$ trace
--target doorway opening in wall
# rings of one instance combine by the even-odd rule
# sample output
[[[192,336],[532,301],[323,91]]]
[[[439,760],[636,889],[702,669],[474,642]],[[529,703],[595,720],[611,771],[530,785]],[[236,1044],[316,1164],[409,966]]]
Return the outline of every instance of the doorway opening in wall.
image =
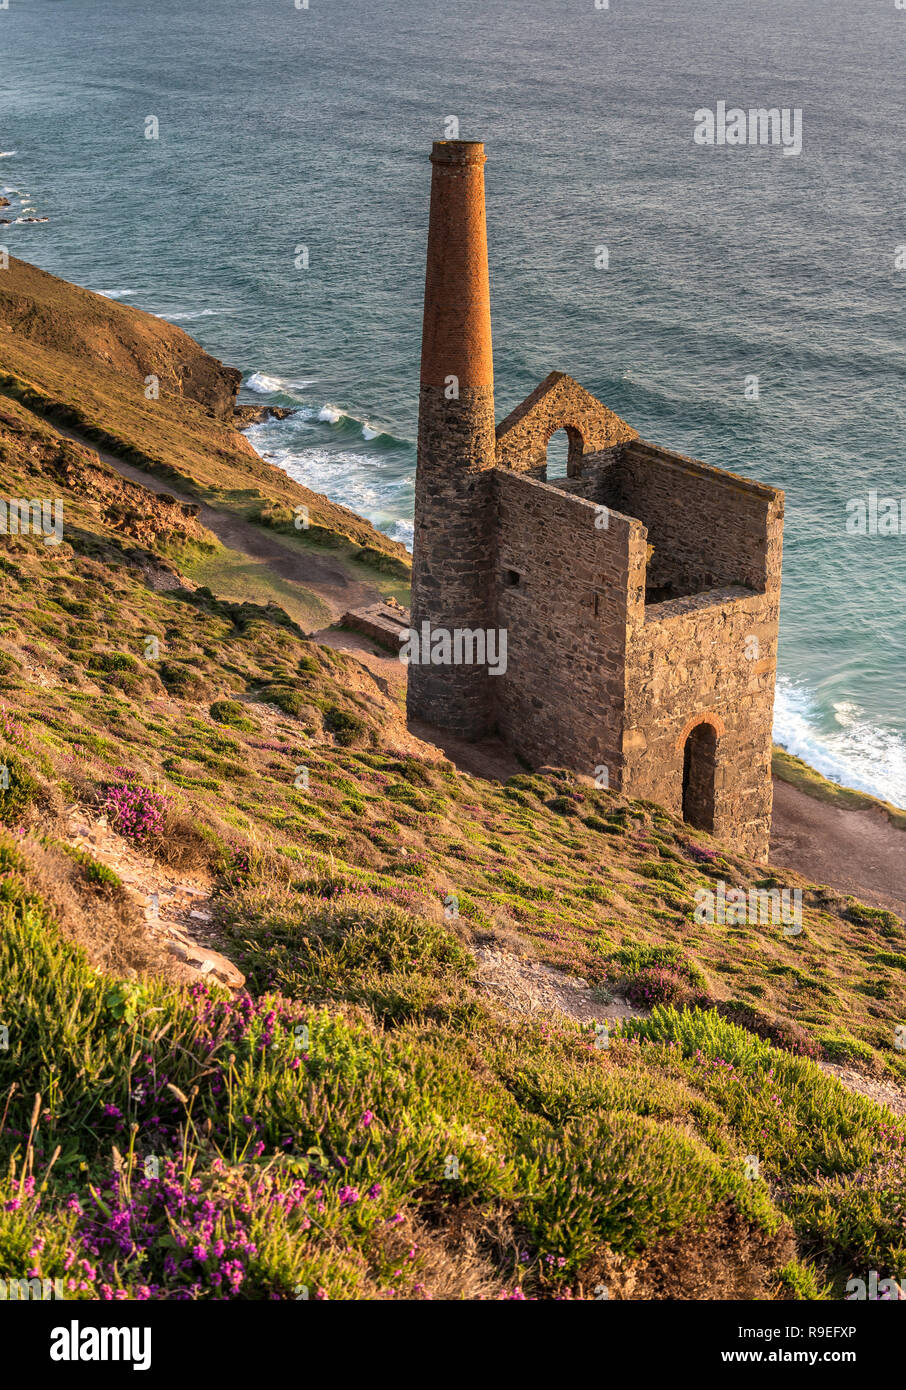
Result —
[[[682,802],[683,821],[696,828],[713,834],[714,824],[717,733],[713,726],[703,722],[693,729],[686,740],[684,748]]]

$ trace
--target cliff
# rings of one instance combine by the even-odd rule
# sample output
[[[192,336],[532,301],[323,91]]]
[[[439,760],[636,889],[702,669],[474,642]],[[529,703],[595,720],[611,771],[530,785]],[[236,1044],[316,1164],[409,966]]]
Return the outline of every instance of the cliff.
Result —
[[[157,375],[164,392],[201,405],[217,420],[230,422],[242,373],[210,357],[182,329],[154,316],[69,283],[23,261],[11,257],[8,271],[0,277],[0,332],[12,334],[13,339],[29,345],[30,361],[36,361],[37,352],[78,364],[87,373],[102,369],[142,383],[149,374]],[[9,346],[0,339],[0,354]]]
[[[385,536],[364,519],[289,479],[285,473],[259,456],[236,427],[233,405],[241,374],[210,357],[182,330],[137,310],[61,280],[12,257],[8,269],[0,275],[0,388],[40,415],[79,433],[80,437],[220,510],[299,540],[294,527],[295,508],[306,507],[309,523],[304,540],[348,552],[337,557],[362,561],[402,580],[409,576],[409,558],[404,546]],[[148,399],[146,379],[157,377],[159,395]]]

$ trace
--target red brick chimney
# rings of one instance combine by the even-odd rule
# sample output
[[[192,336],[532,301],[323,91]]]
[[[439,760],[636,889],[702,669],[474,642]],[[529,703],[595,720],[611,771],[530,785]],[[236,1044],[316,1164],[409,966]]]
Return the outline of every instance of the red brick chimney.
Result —
[[[459,388],[493,387],[490,302],[484,184],[485,148],[481,142],[435,141],[431,157],[433,168],[429,222],[422,350],[421,385],[444,387],[450,375],[458,378]]]

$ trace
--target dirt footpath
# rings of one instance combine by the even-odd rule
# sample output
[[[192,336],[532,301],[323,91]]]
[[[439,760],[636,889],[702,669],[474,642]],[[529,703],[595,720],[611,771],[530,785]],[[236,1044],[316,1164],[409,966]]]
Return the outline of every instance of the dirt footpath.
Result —
[[[775,779],[770,861],[777,866],[791,868],[819,884],[827,884],[877,907],[888,909],[906,919],[906,833],[893,826],[882,811],[844,809],[817,800],[785,782]]]
[[[353,578],[339,560],[328,555],[320,555],[282,541],[276,533],[270,534],[263,528],[225,511],[218,510],[179,489],[170,482],[128,463],[98,446],[79,432],[45,420],[45,424],[58,434],[86,448],[121,476],[155,494],[167,494],[182,503],[189,503],[199,508],[198,520],[227,548],[264,565],[280,578],[298,583],[315,594],[327,605],[335,621],[347,610],[379,601],[381,597],[378,586]]]

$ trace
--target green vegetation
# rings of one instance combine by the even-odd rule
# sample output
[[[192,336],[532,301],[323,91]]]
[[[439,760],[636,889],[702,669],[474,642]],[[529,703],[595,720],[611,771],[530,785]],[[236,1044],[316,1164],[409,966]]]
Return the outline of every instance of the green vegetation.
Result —
[[[210,708],[210,716],[216,722],[236,729],[242,732],[253,732],[258,730],[259,726],[257,722],[249,717],[247,708],[243,703],[233,700],[220,700],[214,702]]]
[[[0,395],[0,457],[9,494],[63,496],[67,521],[61,548],[5,537],[0,669],[0,1039],[0,1275],[62,1277],[70,1298],[349,1298],[590,1298],[602,1282],[615,1298],[836,1298],[855,1269],[906,1275],[901,1191],[906,1123],[844,1086],[819,1063],[840,1061],[888,1084],[906,1080],[897,1031],[906,1016],[906,936],[898,919],[775,870],[771,883],[804,889],[803,931],[695,922],[694,891],[721,876],[733,888],[764,884],[764,871],[646,803],[580,784],[563,770],[518,775],[504,785],[458,773],[442,756],[415,756],[399,708],[350,656],[313,642],[283,607],[179,583],[201,552],[197,526],[173,524],[159,543],[151,503],[134,502],[129,526],[82,487],[83,454],[46,429],[18,386]],[[114,868],[66,842],[73,805],[124,832],[131,858],[176,881],[205,883],[218,945],[247,977],[233,994],[199,974],[191,985],[142,920]],[[262,494],[268,479],[195,403],[171,404],[170,424],[142,415],[136,450],[167,449],[184,481],[206,449],[206,485],[283,524],[293,494]],[[595,1000],[626,993],[646,1014],[601,1032],[566,1016],[520,1011],[480,973],[485,949],[581,975]],[[80,408],[106,420],[117,402],[102,371]],[[62,369],[47,346],[36,354],[35,381]],[[133,401],[119,425],[130,430],[144,407]],[[181,456],[174,420],[192,423]],[[229,454],[215,484],[216,450]]]

